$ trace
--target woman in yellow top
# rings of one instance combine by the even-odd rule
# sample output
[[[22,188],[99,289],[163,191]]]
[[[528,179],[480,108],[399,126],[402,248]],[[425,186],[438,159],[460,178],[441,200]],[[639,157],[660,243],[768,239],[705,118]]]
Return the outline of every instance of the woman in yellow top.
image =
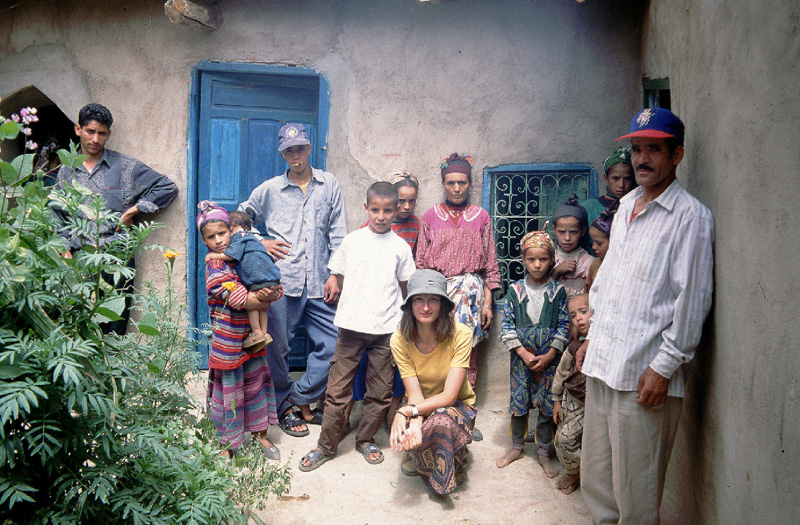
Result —
[[[417,270],[408,281],[408,295],[402,307],[403,315],[399,329],[391,338],[391,349],[406,390],[408,403],[399,409],[393,421],[390,438],[391,449],[395,451],[407,451],[401,466],[403,473],[410,476],[420,475],[431,491],[438,495],[446,495],[454,490],[463,476],[468,444],[472,442],[472,432],[476,414],[475,395],[467,378],[472,342],[472,331],[466,326],[453,320],[452,313],[454,305],[447,295],[446,280],[442,274],[433,270]]]

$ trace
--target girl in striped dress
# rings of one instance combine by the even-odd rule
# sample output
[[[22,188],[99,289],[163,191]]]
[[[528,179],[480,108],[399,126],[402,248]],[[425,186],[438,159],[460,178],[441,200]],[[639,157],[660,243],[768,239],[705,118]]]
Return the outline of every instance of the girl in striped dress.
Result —
[[[283,293],[281,287],[250,292],[242,285],[234,264],[220,260],[210,260],[206,265],[206,285],[212,328],[211,345],[209,355],[209,377],[207,389],[207,408],[223,447],[222,457],[233,457],[244,441],[246,432],[250,432],[268,459],[280,459],[280,452],[267,438],[268,426],[277,422],[274,388],[264,349],[249,353],[243,349],[243,341],[251,331],[247,309],[265,309]],[[202,201],[198,206],[197,226],[203,241],[211,252],[223,253],[230,243],[230,219],[226,210],[208,201]]]

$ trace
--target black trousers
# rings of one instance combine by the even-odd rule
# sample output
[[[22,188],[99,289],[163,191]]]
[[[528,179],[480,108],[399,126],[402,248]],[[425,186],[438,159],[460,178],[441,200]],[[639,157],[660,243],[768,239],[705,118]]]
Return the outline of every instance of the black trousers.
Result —
[[[113,333],[119,336],[123,336],[125,334],[130,316],[130,310],[132,302],[132,298],[134,277],[120,280],[115,286],[113,276],[105,272],[101,272],[101,278],[107,283],[119,291],[127,294],[125,298],[125,306],[121,314],[122,319],[116,321],[112,321],[100,324],[101,329],[104,334],[109,334]],[[135,258],[133,256],[125,266],[135,270]]]

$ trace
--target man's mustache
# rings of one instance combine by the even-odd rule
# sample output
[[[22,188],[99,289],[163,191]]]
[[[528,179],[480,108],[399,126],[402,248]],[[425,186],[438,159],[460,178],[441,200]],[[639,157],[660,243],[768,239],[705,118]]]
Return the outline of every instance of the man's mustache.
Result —
[[[646,164],[638,164],[636,167],[636,171],[641,170],[654,171],[652,167]]]

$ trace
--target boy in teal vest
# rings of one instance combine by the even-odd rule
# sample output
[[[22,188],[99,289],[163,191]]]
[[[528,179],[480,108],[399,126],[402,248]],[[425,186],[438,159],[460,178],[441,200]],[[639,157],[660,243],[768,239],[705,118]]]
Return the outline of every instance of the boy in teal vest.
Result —
[[[525,278],[512,284],[506,297],[501,328],[501,340],[510,353],[510,402],[512,449],[496,461],[497,467],[501,469],[522,456],[527,432],[528,414],[530,407],[538,408],[536,439],[538,446],[538,460],[548,478],[556,477],[558,469],[549,459],[553,438],[552,414],[553,410],[552,383],[562,353],[568,340],[568,329],[567,294],[563,285],[553,280],[549,274],[555,262],[553,240],[545,231],[546,225],[543,231],[531,232],[525,235],[520,242],[522,260],[527,274]]]

